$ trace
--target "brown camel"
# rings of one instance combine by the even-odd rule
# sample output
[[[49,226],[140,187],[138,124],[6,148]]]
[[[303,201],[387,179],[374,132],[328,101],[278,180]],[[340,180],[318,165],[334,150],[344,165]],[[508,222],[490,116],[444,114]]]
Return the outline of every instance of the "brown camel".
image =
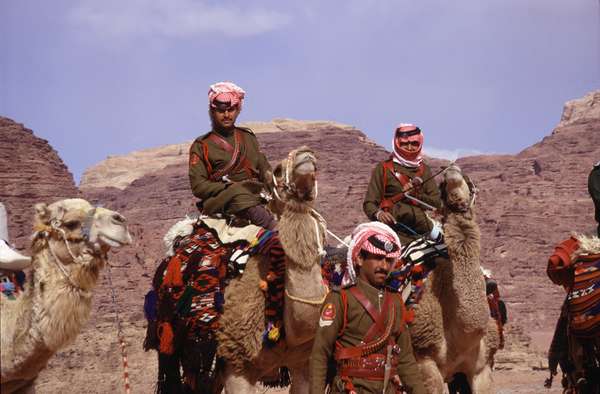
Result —
[[[444,392],[445,383],[451,380],[456,373],[464,373],[473,393],[491,393],[491,369],[494,355],[500,344],[500,335],[495,321],[491,318],[485,291],[485,283],[480,267],[480,231],[475,219],[473,206],[474,194],[458,167],[454,166],[445,172],[445,177],[441,187],[445,206],[443,226],[451,263],[441,264],[432,272],[424,290],[424,294],[416,309],[415,320],[410,329],[416,358],[421,370],[427,391],[435,394]]]
[[[242,277],[231,282],[225,293],[225,307],[218,336],[219,342],[218,353],[226,360],[223,382],[226,393],[253,393],[258,380],[271,376],[284,366],[289,368],[292,382],[290,393],[308,393],[308,361],[318,320],[319,310],[327,291],[322,281],[320,264],[325,236],[325,226],[323,220],[313,209],[313,203],[317,193],[316,172],[316,159],[309,149],[304,147],[292,152],[274,171],[277,182],[277,197],[271,207],[279,214],[278,232],[286,254],[284,322],[286,337],[277,346],[270,348],[263,346],[262,335],[264,328],[264,297],[258,286],[260,280],[264,275],[264,263],[257,258],[251,259]]]
[[[131,237],[127,229],[125,218],[116,212],[102,208],[96,208],[83,199],[67,199],[49,205],[37,203],[32,248],[31,275],[23,293],[13,301],[1,295],[1,393],[24,392],[32,389],[34,381],[54,353],[74,340],[88,319],[91,308],[92,293],[104,264],[109,249],[131,243]]]

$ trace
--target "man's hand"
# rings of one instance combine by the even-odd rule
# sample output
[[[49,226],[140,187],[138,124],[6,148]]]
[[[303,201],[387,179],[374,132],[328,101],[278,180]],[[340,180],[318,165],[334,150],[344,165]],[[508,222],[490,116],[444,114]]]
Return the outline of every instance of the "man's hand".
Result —
[[[378,210],[375,216],[377,220],[384,223],[388,225],[392,225],[396,222],[392,214],[388,212],[382,210]]]

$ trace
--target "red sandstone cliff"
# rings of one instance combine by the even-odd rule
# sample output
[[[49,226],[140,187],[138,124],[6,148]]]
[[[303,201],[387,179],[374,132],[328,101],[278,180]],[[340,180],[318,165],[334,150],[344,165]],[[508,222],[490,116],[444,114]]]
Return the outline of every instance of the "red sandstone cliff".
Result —
[[[593,221],[592,206],[586,191],[586,179],[592,164],[600,159],[600,91],[566,104],[561,122],[552,133],[537,144],[515,155],[467,157],[457,161],[481,189],[476,205],[482,230],[482,257],[484,264],[495,273],[508,304],[511,323],[509,350],[498,355],[499,368],[522,368],[531,372],[532,363],[539,363],[539,359],[530,355],[528,334],[546,336],[552,330],[563,293],[545,277],[545,262],[555,243],[564,238],[573,230],[583,232],[591,230]],[[124,157],[114,157],[86,171],[81,187],[85,197],[119,211],[129,218],[136,244],[111,256],[114,287],[129,344],[131,380],[135,391],[146,392],[151,391],[155,376],[155,355],[141,352],[141,343],[144,333],[142,303],[156,262],[162,255],[162,236],[168,227],[187,213],[194,212],[193,199],[188,186],[186,162],[187,143],[138,153]],[[389,154],[355,128],[324,122],[311,123],[280,120],[257,125],[258,137],[268,157],[274,162],[284,157],[288,151],[301,145],[307,145],[315,149],[319,160],[319,209],[328,221],[330,229],[341,235],[347,234],[355,224],[365,219],[360,207],[372,166]],[[70,176],[65,176],[66,168],[47,144],[10,120],[0,117],[0,167],[2,175],[1,197],[19,217],[11,220],[11,235],[22,241],[29,230],[33,202],[77,194]],[[37,387],[40,392],[65,391],[107,392],[122,388],[120,372],[121,366],[109,286],[105,275],[95,297],[92,320],[74,345],[59,353],[40,377]],[[28,161],[16,170],[7,171],[14,151],[26,158],[53,157]],[[157,161],[151,171],[134,173],[128,171],[140,159]],[[60,174],[62,182],[43,183],[38,174]],[[47,186],[32,190],[20,179],[31,179],[32,183]],[[59,193],[52,194],[57,184],[64,185]],[[433,161],[434,168],[443,162]]]
[[[49,145],[47,141],[35,136],[32,131],[10,119],[0,116],[0,201],[4,203],[8,212],[10,241],[21,249],[28,247],[28,238],[32,231],[33,205],[39,202],[52,202],[64,198],[81,196],[74,182],[73,177],[55,150]]]

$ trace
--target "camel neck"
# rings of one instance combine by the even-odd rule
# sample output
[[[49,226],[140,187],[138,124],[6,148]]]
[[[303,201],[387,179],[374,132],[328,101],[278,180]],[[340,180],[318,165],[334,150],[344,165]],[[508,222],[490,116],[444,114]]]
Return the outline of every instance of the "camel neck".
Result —
[[[56,266],[51,254],[47,250],[39,253],[35,258],[35,275],[31,283],[33,309],[32,324],[35,332],[39,333],[40,337],[48,348],[55,351],[71,341],[77,334],[81,328],[88,320],[91,308],[91,292],[79,289],[75,289],[70,285]],[[78,275],[72,275],[73,280],[77,280]],[[78,274],[85,275],[83,272]]]
[[[463,332],[474,332],[485,327],[489,315],[485,292],[485,285],[483,275],[480,268],[480,231],[474,216],[470,212],[465,213],[452,213],[447,216],[444,226],[445,238],[451,260],[439,264],[434,273],[437,284],[441,290],[443,299],[450,304],[454,304],[452,316],[447,316],[448,319],[454,319],[455,323],[460,325]]]

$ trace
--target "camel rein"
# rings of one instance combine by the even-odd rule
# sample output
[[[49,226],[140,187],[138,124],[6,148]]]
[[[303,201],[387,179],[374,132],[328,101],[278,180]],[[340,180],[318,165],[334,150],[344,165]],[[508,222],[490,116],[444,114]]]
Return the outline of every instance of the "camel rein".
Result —
[[[128,357],[123,333],[122,326],[117,304],[116,297],[112,280],[112,275],[111,266],[107,264],[109,284],[115,314],[115,318],[117,326],[117,332],[119,343],[121,349],[121,353],[123,368],[123,376],[125,392],[127,394],[131,393],[129,378],[128,365]]]

